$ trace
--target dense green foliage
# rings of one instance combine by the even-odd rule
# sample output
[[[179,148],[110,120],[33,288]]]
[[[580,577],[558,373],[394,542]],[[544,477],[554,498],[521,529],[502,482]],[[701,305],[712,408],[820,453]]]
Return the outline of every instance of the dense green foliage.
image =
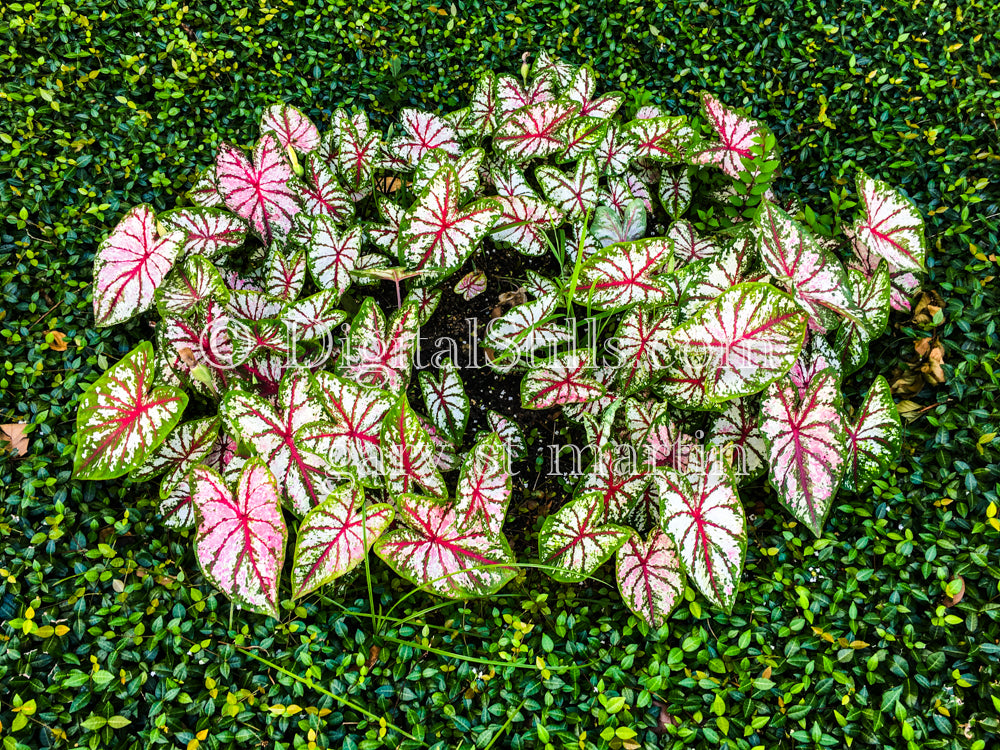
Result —
[[[0,217],[2,423],[31,422],[27,456],[2,458],[3,511],[0,515],[0,734],[9,748],[58,744],[145,747],[280,743],[278,747],[394,746],[404,738],[380,719],[439,746],[579,746],[669,746],[670,738],[654,735],[662,714],[668,734],[699,747],[799,747],[836,746],[990,747],[998,741],[1000,533],[989,518],[1000,473],[996,323],[999,190],[989,176],[996,173],[1000,26],[985,4],[805,4],[795,10],[778,3],[721,9],[681,1],[673,5],[525,3],[507,9],[471,2],[442,8],[413,4],[281,3],[279,7],[165,3],[130,12],[107,0],[7,4],[0,12]],[[704,611],[694,596],[660,632],[647,632],[623,614],[612,587],[556,585],[532,571],[492,601],[445,606],[412,625],[374,624],[363,577],[343,594],[309,598],[277,622],[235,612],[196,573],[187,539],[163,529],[142,487],[71,481],[73,415],[82,389],[148,333],[137,323],[96,332],[88,290],[95,246],[130,205],[172,207],[222,139],[249,142],[261,109],[278,100],[293,101],[324,127],[334,107],[360,105],[389,121],[401,105],[448,111],[466,103],[476,74],[485,68],[518,70],[521,55],[543,47],[574,63],[593,61],[605,88],[692,113],[703,89],[769,123],[783,152],[784,182],[808,204],[843,206],[856,168],[902,187],[926,214],[932,255],[928,283],[946,301],[940,316],[896,317],[867,367],[887,374],[916,358],[914,342],[929,336],[944,346],[946,384],[909,395],[916,404],[899,465],[864,498],[842,497],[819,541],[763,496],[752,513],[747,568],[733,614]],[[376,566],[373,603],[399,618],[434,605]],[[524,498],[522,512],[529,527],[545,498]],[[817,232],[839,218],[806,213]],[[315,681],[316,690],[253,658]],[[318,690],[349,698],[359,711]],[[453,653],[509,666],[455,659]],[[964,585],[961,601],[943,606]]]

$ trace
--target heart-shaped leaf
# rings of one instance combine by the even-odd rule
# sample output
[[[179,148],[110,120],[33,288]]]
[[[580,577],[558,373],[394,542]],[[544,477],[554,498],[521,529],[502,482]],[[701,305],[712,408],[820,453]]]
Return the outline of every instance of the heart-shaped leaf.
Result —
[[[616,556],[616,575],[620,592],[624,601],[634,613],[651,626],[657,627],[665,623],[670,613],[683,596],[684,586],[684,576],[677,547],[669,535],[658,529],[652,529],[645,541],[635,533],[618,549]]]
[[[759,405],[746,397],[727,402],[727,409],[714,420],[709,441],[709,446],[715,446],[730,456],[729,461],[739,484],[744,484],[762,475],[767,467],[767,451],[760,425]]]
[[[485,529],[488,534],[496,535],[501,533],[511,492],[510,456],[500,434],[488,433],[477,441],[462,465],[458,483],[455,511],[463,528],[479,526]]]
[[[584,65],[578,69],[563,93],[565,98],[580,105],[579,116],[600,118],[604,119],[612,117],[619,109],[624,99],[624,94],[617,92],[604,95],[595,99],[594,95],[596,88],[597,77],[590,65]]]
[[[305,279],[307,266],[305,253],[299,252],[287,256],[276,248],[272,253],[268,261],[265,280],[265,292],[272,297],[289,302],[294,301],[299,295],[302,290]]]
[[[568,175],[555,167],[542,166],[535,169],[535,176],[547,199],[570,220],[583,218],[596,207],[599,189],[597,164],[592,155],[579,160],[574,174]]]
[[[521,382],[521,400],[524,408],[535,409],[544,409],[563,404],[582,403],[595,399],[604,394],[605,388],[592,377],[593,365],[591,352],[579,348],[536,363]]]
[[[415,492],[418,486],[428,493],[443,498],[447,491],[444,481],[436,465],[436,448],[430,437],[409,405],[405,395],[400,396],[383,420],[380,437],[382,463],[387,489],[394,494]]]
[[[454,129],[443,119],[435,115],[413,109],[404,109],[400,114],[400,123],[404,133],[392,143],[392,151],[407,163],[415,166],[431,149],[440,149],[449,154],[456,155],[461,153],[462,149]]]
[[[541,158],[555,153],[564,147],[565,141],[562,131],[571,118],[578,112],[579,105],[571,102],[563,101],[546,101],[520,108],[510,114],[500,125],[493,136],[493,143],[506,158],[516,163],[523,162],[533,158]]]
[[[710,143],[694,157],[695,163],[716,165],[732,178],[738,178],[743,168],[742,159],[754,159],[751,149],[763,143],[766,131],[760,123],[724,106],[713,96],[705,94],[703,98],[703,108],[707,119],[720,140]]]
[[[337,365],[337,373],[364,385],[382,387],[395,392],[403,390],[409,378],[415,348],[419,334],[418,311],[415,305],[407,304],[397,310],[386,324],[383,314],[372,298],[366,298],[352,323],[348,339]]]
[[[278,618],[278,583],[284,559],[287,531],[280,507],[275,478],[262,460],[252,458],[243,466],[234,495],[216,471],[204,466],[196,467],[192,473],[192,498],[197,521],[196,555],[204,576],[236,603],[252,611]]]
[[[362,236],[360,227],[355,226],[343,232],[338,231],[331,217],[321,216],[311,222],[311,229],[306,251],[309,271],[318,288],[335,292],[338,298],[346,292],[351,283],[351,272],[357,268],[360,251]]]
[[[597,495],[578,497],[547,518],[539,534],[539,558],[543,564],[552,568],[547,570],[548,574],[557,581],[572,583],[582,581],[591,575],[627,541],[633,531],[621,526],[604,523],[602,517],[602,501]]]
[[[642,199],[631,199],[621,214],[615,209],[604,206],[600,206],[596,209],[590,230],[599,244],[603,247],[617,243],[626,243],[643,237],[646,231],[646,210]]]
[[[228,211],[217,208],[185,208],[165,212],[157,217],[158,221],[171,230],[185,231],[185,237],[180,253],[187,256],[200,255],[211,257],[238,248],[245,243],[247,232],[247,225],[239,218]]]
[[[315,150],[320,145],[320,135],[315,125],[296,107],[285,104],[277,104],[268,108],[261,117],[260,128],[261,132],[270,132],[274,134],[280,144],[281,148],[286,150],[290,148],[303,154]]]
[[[486,290],[487,282],[486,275],[481,271],[472,271],[465,275],[454,287],[454,292],[461,295],[467,301],[472,299],[479,295]]]
[[[926,254],[923,219],[915,205],[882,181],[871,179],[862,172],[857,176],[857,191],[862,204],[863,215],[853,226],[852,237],[856,246],[860,246],[882,258],[901,271],[919,272],[924,269]]]
[[[854,269],[847,271],[854,300],[860,312],[861,324],[848,320],[837,330],[834,347],[841,355],[845,374],[849,374],[861,368],[868,359],[868,343],[883,333],[888,322],[891,291],[888,265],[883,261],[871,278],[866,278],[864,274]]]
[[[668,339],[673,317],[651,313],[639,306],[629,311],[622,320],[613,339],[618,366],[616,372],[619,393],[626,395],[645,388],[660,373],[668,368],[671,362],[670,345]]]
[[[167,277],[164,283],[157,288],[154,295],[158,310],[163,317],[176,316],[186,316],[208,300],[214,299],[224,304],[229,300],[229,292],[217,268],[204,255],[193,255],[185,260],[181,266],[175,268]]]
[[[662,205],[671,218],[676,220],[686,211],[691,202],[692,192],[691,181],[688,166],[680,166],[663,170],[659,186],[659,197]]]
[[[299,190],[304,216],[327,216],[337,222],[348,222],[353,217],[354,205],[349,194],[341,185],[337,178],[335,171],[321,160],[313,156],[306,160],[304,179],[299,186]]]
[[[470,412],[470,402],[465,392],[462,380],[457,367],[450,359],[442,363],[438,378],[426,372],[419,373],[419,383],[428,415],[435,426],[453,443],[460,444],[464,435]]]
[[[861,493],[886,470],[889,464],[898,457],[902,443],[902,427],[898,411],[892,397],[889,385],[883,376],[877,376],[853,423],[847,423],[846,428],[848,458],[842,486],[849,491]]]
[[[669,288],[654,276],[670,258],[671,242],[663,238],[653,238],[612,245],[586,260],[581,269],[574,297],[599,309],[618,310],[635,305],[651,306],[666,303],[669,299]]]
[[[160,496],[164,498],[185,478],[192,468],[206,458],[215,445],[219,429],[219,419],[215,417],[207,417],[181,424],[172,431],[158,448],[150,454],[142,465],[130,472],[130,479],[137,481],[144,481],[163,473],[160,489]]]
[[[531,256],[540,256],[548,251],[549,241],[545,233],[559,225],[562,219],[562,214],[549,204],[533,196],[517,195],[513,196],[500,196],[496,200],[502,211],[491,236],[494,241],[509,243],[521,253]]]
[[[76,433],[77,447],[74,461],[73,476],[78,479],[108,479],[122,476],[142,464],[165,439],[178,422],[188,402],[188,396],[177,388],[166,386],[154,387],[153,348],[149,342],[143,342],[108,370],[84,392],[79,401]]]

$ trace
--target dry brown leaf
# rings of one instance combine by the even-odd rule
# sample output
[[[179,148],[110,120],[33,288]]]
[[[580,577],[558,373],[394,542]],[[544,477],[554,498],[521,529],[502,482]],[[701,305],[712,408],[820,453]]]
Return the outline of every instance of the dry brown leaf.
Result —
[[[933,325],[933,316],[942,309],[944,303],[940,296],[933,290],[923,290],[920,295],[914,308],[912,320],[916,325],[923,326]]]
[[[193,352],[190,348],[184,347],[178,350],[179,355],[184,363],[191,368],[195,367],[197,363]]]
[[[27,437],[24,433],[26,427],[26,423],[12,423],[0,425],[0,442],[8,443],[10,449],[16,452],[19,457],[25,456],[27,452],[29,443]]]
[[[516,290],[511,292],[504,292],[499,295],[499,301],[501,305],[510,305],[511,307],[524,304],[527,300],[525,287],[521,287]]]
[[[946,376],[942,366],[944,359],[944,347],[937,343],[931,350],[928,356],[928,362],[922,366],[921,370],[929,384],[934,385],[943,384],[946,380]]]
[[[50,350],[60,352],[67,351],[67,345],[65,341],[66,336],[67,335],[59,331],[50,331],[46,333],[46,339],[52,338],[48,341]]]
[[[765,679],[770,679],[772,672],[772,668],[771,666],[767,666],[763,672],[761,676]]]
[[[903,400],[896,404],[900,417],[908,422],[914,422],[920,415],[924,408],[922,405],[910,400]]]
[[[960,583],[960,587],[959,590],[955,596],[945,596],[944,601],[944,605],[947,607],[952,607],[959,603],[963,598],[966,590],[963,578],[959,576],[957,579]]]
[[[924,379],[921,372],[914,370],[910,370],[897,373],[896,377],[891,386],[891,391],[893,395],[897,395],[906,398],[918,394],[922,389],[924,385]]]
[[[921,338],[914,343],[914,347],[918,356],[922,358],[927,357],[930,351],[932,340],[931,338]]]

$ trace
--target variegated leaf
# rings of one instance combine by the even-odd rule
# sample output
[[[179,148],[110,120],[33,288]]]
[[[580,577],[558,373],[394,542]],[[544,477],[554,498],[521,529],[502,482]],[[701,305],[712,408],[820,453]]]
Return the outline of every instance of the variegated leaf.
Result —
[[[183,264],[172,271],[154,293],[157,308],[162,317],[173,316],[185,316],[195,310],[203,303],[213,298],[223,304],[229,300],[229,292],[218,270],[205,256],[193,255],[185,260]]]
[[[414,172],[411,189],[416,194],[422,193],[439,169],[446,164],[453,166],[458,176],[462,199],[474,195],[480,186],[480,169],[485,157],[485,151],[481,148],[474,148],[466,151],[456,158],[441,150],[434,150],[427,153],[418,164]]]
[[[546,76],[540,77],[524,87],[511,76],[502,76],[497,79],[497,91],[499,108],[498,123],[502,123],[512,112],[529,106],[551,101],[555,98],[553,91],[552,81]]]
[[[767,445],[771,483],[783,504],[818,537],[821,533],[824,521],[842,479],[848,445],[841,405],[838,375],[828,369],[814,377],[807,391],[800,396],[798,388],[787,378],[771,383],[762,406],[761,428]]]
[[[687,209],[690,205],[692,196],[692,188],[688,166],[680,166],[663,169],[659,186],[659,196],[661,203],[669,216],[676,221]]]
[[[293,181],[292,168],[285,159],[279,143],[272,135],[264,134],[256,144],[251,161],[237,148],[225,143],[220,146],[216,159],[216,169],[220,191],[228,208],[247,221],[265,243],[282,242],[291,229],[294,217],[300,210]]]
[[[129,477],[135,481],[144,481],[163,473],[160,489],[160,496],[165,499],[186,477],[192,468],[206,458],[215,445],[219,429],[219,419],[215,417],[207,417],[181,424],[171,431],[164,442],[146,458],[143,464],[130,472]]]
[[[374,546],[374,551],[402,576],[417,586],[446,597],[463,598],[493,594],[514,577],[514,556],[505,537],[488,534],[481,526],[467,527],[463,525],[453,503],[411,494],[404,494],[397,499],[399,510],[398,519],[405,525],[385,534]]]
[[[603,247],[617,243],[625,243],[642,238],[646,232],[646,209],[641,199],[632,199],[625,207],[623,212],[619,213],[616,209],[605,206],[598,206],[595,212],[590,230],[599,244]]]
[[[543,49],[538,54],[531,66],[530,77],[534,79],[549,78],[553,86],[562,87],[568,86],[573,77],[575,68],[571,65],[555,58],[547,51]]]
[[[450,359],[443,362],[437,379],[426,371],[419,374],[419,383],[428,415],[434,425],[448,437],[453,443],[460,444],[464,435],[470,412],[470,402],[465,392],[462,380],[457,368]]]
[[[747,541],[745,516],[728,467],[718,451],[709,451],[703,462],[685,474],[670,470],[659,470],[656,475],[661,502],[661,520],[664,531],[673,539],[687,573],[710,602],[729,612],[735,601],[746,553]]]
[[[558,285],[552,280],[532,270],[526,271],[525,287],[526,291],[537,299],[545,297],[553,297],[557,295],[559,291]]]
[[[380,449],[382,423],[394,404],[390,395],[376,388],[366,387],[327,372],[321,372],[316,375],[316,392],[329,418],[320,431],[314,428],[311,443],[316,451],[325,456],[334,468],[352,472],[364,486],[375,487],[382,482],[383,470]]]
[[[416,165],[427,152],[433,149],[439,149],[456,156],[462,152],[455,130],[443,119],[435,115],[413,109],[403,109],[399,116],[404,134],[392,142],[392,147],[394,152],[411,165]]]
[[[281,318],[293,340],[297,342],[306,342],[322,340],[325,355],[331,355],[328,345],[332,343],[331,331],[346,319],[345,313],[336,308],[339,295],[332,291],[323,291],[286,306],[281,314]]]
[[[373,298],[366,298],[352,323],[349,336],[337,365],[337,373],[363,385],[382,387],[394,392],[403,390],[409,378],[414,351],[419,335],[418,310],[415,305],[409,303],[398,309],[386,324],[384,316]]]
[[[924,269],[926,254],[923,219],[913,203],[881,181],[871,179],[862,172],[857,176],[857,189],[863,210],[862,217],[853,225],[852,238],[856,247],[860,246],[883,258],[900,271],[919,272]]]
[[[469,118],[471,127],[485,135],[491,135],[499,123],[500,117],[496,75],[489,70],[478,80],[473,94]]]
[[[684,576],[678,550],[671,537],[659,529],[653,529],[645,540],[634,533],[618,550],[616,556],[616,575],[620,593],[627,606],[646,623],[654,627],[659,627],[665,623],[670,613],[683,596],[684,588]]]
[[[591,575],[625,543],[632,532],[629,528],[603,522],[601,499],[596,496],[583,496],[577,498],[546,519],[539,533],[539,559],[545,566],[552,566],[545,571],[555,580],[570,583],[582,581]]]
[[[98,327],[104,327],[123,322],[153,306],[155,290],[162,284],[178,255],[185,236],[181,231],[172,231],[161,235],[157,230],[155,217],[149,205],[143,204],[130,210],[98,248],[94,266],[94,283],[93,302],[95,319]]]
[[[735,179],[744,169],[741,159],[754,159],[751,149],[760,146],[764,139],[766,131],[760,123],[724,106],[713,96],[705,94],[703,98],[703,108],[707,119],[720,140],[708,144],[694,156],[694,162],[701,164],[712,164],[720,167],[724,173]]]
[[[424,287],[418,287],[410,290],[404,300],[404,305],[413,305],[417,311],[417,315],[418,325],[422,326],[426,324],[435,311],[443,295],[443,291]]]
[[[708,367],[707,395],[717,402],[756,393],[789,371],[801,351],[806,333],[806,315],[789,296],[766,284],[744,283],[729,289],[671,332],[670,339],[682,359],[706,363]]]
[[[668,238],[672,241],[675,264],[676,268],[698,260],[710,258],[720,249],[712,239],[699,236],[692,225],[685,221],[675,221],[668,230]]]
[[[536,409],[546,409],[557,405],[586,402],[599,397],[604,394],[604,387],[592,377],[593,364],[589,350],[578,349],[538,362],[528,373],[522,381],[521,388],[521,399],[523,408]]]
[[[744,484],[762,475],[767,467],[767,452],[760,426],[760,406],[746,397],[728,402],[726,410],[714,420],[709,439],[709,445],[731,453],[730,463],[739,484]]]
[[[315,125],[296,107],[285,104],[278,104],[270,107],[265,111],[261,119],[260,128],[261,132],[270,132],[274,134],[283,149],[293,149],[303,154],[308,153],[318,148],[320,144],[320,135]]]
[[[428,493],[440,497],[445,497],[447,492],[443,479],[435,463],[436,449],[431,439],[410,407],[404,394],[396,401],[383,420],[380,437],[380,447],[387,490],[394,494],[415,492],[418,486]]]
[[[593,448],[595,452],[594,459],[576,487],[575,493],[576,497],[595,496],[600,499],[602,520],[607,522],[622,523],[626,521],[631,509],[651,479],[650,474],[641,466],[633,446],[624,443],[619,444],[605,436],[595,436]]]
[[[561,161],[573,161],[593,152],[605,138],[610,125],[608,121],[599,119],[595,117],[582,117],[578,116],[571,119],[566,125],[563,132],[563,136],[565,144],[557,159]]]
[[[595,159],[590,155],[579,160],[574,175],[568,175],[554,167],[542,166],[535,169],[535,176],[548,200],[569,219],[583,218],[596,207],[598,195],[598,180],[599,176]]]
[[[280,508],[276,482],[269,468],[260,459],[252,459],[246,463],[239,477],[234,495],[217,472],[202,465],[192,471],[192,498],[197,521],[196,556],[205,577],[237,604],[254,612],[278,618],[278,584],[284,560],[287,531]]]
[[[791,292],[796,301],[810,314],[810,325],[821,333],[838,325],[840,315],[856,323],[861,323],[860,313],[851,297],[844,268],[832,254],[824,250],[787,214],[772,203],[765,201],[759,216],[760,233],[757,245],[767,271]]]
[[[192,496],[192,486],[189,478],[184,478],[160,500],[158,511],[163,521],[164,525],[168,528],[179,530],[189,529],[195,527],[195,517]]]
[[[568,327],[548,322],[555,311],[558,301],[558,297],[545,297],[515,306],[498,318],[492,319],[487,328],[483,344],[502,353],[509,352],[516,355],[526,355],[540,348],[549,348],[572,339],[572,332]]]
[[[188,193],[188,197],[195,206],[206,207],[215,207],[223,205],[222,197],[219,193],[214,164],[203,169],[195,180],[193,186]]]
[[[562,219],[562,213],[546,202],[534,197],[523,195],[501,196],[495,200],[502,210],[491,236],[494,241],[509,243],[517,250],[525,255],[534,256],[544,255],[548,251],[549,241],[545,232],[558,226]]]
[[[848,451],[847,464],[842,484],[844,489],[857,493],[864,492],[874,480],[878,478],[899,455],[902,444],[902,427],[898,411],[892,397],[889,385],[884,377],[878,376],[874,382],[853,423],[846,423],[847,447]]]
[[[334,169],[315,156],[311,156],[306,161],[303,182],[298,186],[304,214],[308,216],[327,216],[337,222],[346,222],[352,219],[354,212],[354,205],[349,194],[339,183]]]
[[[515,421],[495,411],[488,411],[487,420],[490,429],[500,437],[511,460],[521,460],[526,456],[527,446],[523,432]]]
[[[510,114],[497,129],[493,137],[493,145],[506,157],[517,164],[534,158],[542,158],[560,151],[565,145],[565,138],[562,131],[571,118],[578,112],[579,105],[564,101],[545,101],[518,109]]]
[[[267,274],[265,280],[265,292],[272,297],[287,302],[292,302],[299,296],[305,280],[307,264],[305,254],[300,252],[287,256],[279,250],[274,249],[268,261]]]
[[[671,243],[666,238],[652,238],[612,245],[586,260],[581,269],[574,296],[578,301],[604,310],[620,310],[634,305],[651,306],[668,302],[670,298],[668,287],[654,276],[666,265],[670,257]]]
[[[635,147],[635,157],[670,162],[681,162],[685,160],[696,140],[695,132],[687,125],[686,117],[660,117],[634,120],[625,125],[624,132]]]
[[[619,395],[614,387],[614,381],[617,368],[605,359],[607,366],[596,367],[593,373],[593,378],[605,388],[604,395],[585,403],[566,404],[562,410],[563,416],[575,422],[587,424],[587,416],[598,420],[619,400]]]
[[[346,292],[351,283],[351,272],[356,269],[359,257],[362,235],[360,227],[353,226],[342,233],[336,227],[332,218],[321,216],[312,221],[310,238],[306,250],[306,255],[309,272],[318,288],[335,292],[338,298]]]
[[[341,120],[340,135],[340,148],[336,157],[336,161],[339,174],[344,179],[349,190],[353,192],[355,200],[370,190],[370,184],[379,153],[380,138],[378,133],[369,131],[366,117],[362,114],[355,118]]]
[[[220,410],[227,431],[236,436],[267,464],[276,477],[283,501],[296,513],[305,514],[325,496],[326,484],[331,473],[325,460],[296,441],[296,434],[302,427],[321,420],[324,414],[311,393],[311,377],[300,369],[289,369],[280,380],[277,408],[260,396],[231,390],[223,398]]]
[[[247,232],[247,226],[238,216],[220,208],[185,208],[164,212],[156,218],[161,224],[171,230],[185,231],[185,238],[179,254],[188,255],[199,255],[213,257],[221,253],[238,248],[245,243]]]
[[[510,458],[505,445],[499,434],[492,432],[480,437],[463,462],[458,482],[455,512],[462,528],[482,527],[490,535],[501,535],[511,493],[512,484],[510,466]]]
[[[303,518],[297,533],[291,576],[292,598],[299,598],[349,572],[364,560],[368,550],[390,525],[395,513],[393,507],[386,503],[365,505],[363,489],[348,484],[335,489]]]
[[[891,290],[887,263],[883,261],[869,280],[859,271],[852,269],[847,272],[854,301],[860,312],[861,324],[848,320],[837,330],[834,347],[840,353],[845,374],[849,374],[861,368],[868,360],[868,344],[883,333],[888,322]]]
[[[453,272],[471,255],[499,217],[499,208],[493,200],[482,200],[463,206],[459,204],[461,188],[457,173],[451,165],[445,165],[439,169],[424,191],[405,216],[400,226],[399,245],[399,257],[409,268],[424,271],[426,275],[421,281],[428,284]]]
[[[455,444],[451,441],[425,417],[418,413],[416,415],[421,426],[426,432],[430,438],[435,450],[434,461],[437,468],[443,473],[449,472],[459,468],[460,463],[455,448]]]
[[[599,143],[594,151],[598,172],[602,175],[621,175],[637,157],[638,150],[635,143],[622,129],[617,123],[609,123]]]
[[[631,310],[622,320],[618,327],[614,341],[617,361],[616,376],[619,394],[626,395],[647,387],[656,376],[669,367],[671,360],[668,338],[673,318],[638,307]]]
[[[376,197],[380,215],[386,222],[382,224],[369,223],[363,224],[367,238],[381,250],[387,253],[393,258],[398,257],[398,242],[400,227],[407,212],[401,206],[387,199]]]
[[[122,476],[141,465],[165,439],[178,422],[188,402],[188,396],[177,388],[166,386],[153,387],[153,346],[144,341],[98,378],[80,397],[76,423],[77,448],[74,461],[73,476],[78,479],[108,479]]]
[[[596,88],[596,75],[590,65],[585,65],[578,69],[563,94],[564,97],[580,105],[579,115],[604,119],[612,117],[619,109],[624,99],[624,94],[617,92],[604,95],[595,99],[593,98]]]
[[[455,285],[454,290],[455,294],[459,294],[467,301],[472,299],[478,296],[486,290],[487,284],[486,275],[481,271],[472,271],[467,274]]]

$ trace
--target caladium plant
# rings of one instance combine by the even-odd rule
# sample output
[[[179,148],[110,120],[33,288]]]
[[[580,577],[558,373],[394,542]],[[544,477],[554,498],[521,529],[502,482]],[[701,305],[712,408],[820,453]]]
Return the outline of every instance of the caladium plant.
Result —
[[[916,206],[879,178],[857,176],[858,213],[839,237],[780,193],[775,138],[763,124],[706,94],[701,117],[685,118],[653,106],[630,108],[621,93],[600,93],[597,73],[541,55],[522,77],[486,73],[475,87],[469,108],[450,113],[403,110],[391,135],[375,129],[364,112],[334,111],[325,132],[290,102],[262,111],[258,138],[251,148],[225,142],[195,180],[188,205],[157,213],[149,203],[131,209],[96,250],[93,292],[95,322],[101,327],[149,316],[156,339],[129,352],[87,390],[78,413],[76,476],[160,482],[154,498],[169,528],[195,528],[195,552],[204,574],[237,603],[273,617],[279,610],[286,537],[296,529],[289,596],[306,597],[376,554],[415,585],[448,597],[485,596],[511,580],[516,562],[502,529],[514,487],[511,464],[539,449],[518,426],[528,412],[579,422],[591,442],[588,465],[567,479],[566,504],[541,524],[537,562],[567,583],[593,576],[613,557],[621,597],[645,624],[663,625],[689,580],[715,606],[733,606],[748,540],[739,488],[763,492],[765,480],[796,520],[818,535],[838,491],[861,492],[893,462],[902,432],[887,382],[879,377],[859,406],[847,403],[840,386],[866,364],[868,345],[887,327],[889,306],[905,310],[927,260],[922,218]],[[491,311],[488,323],[440,357],[424,362],[422,331],[454,331],[454,305]],[[491,375],[521,377],[520,404],[494,404],[487,384]],[[468,376],[459,355],[482,346],[488,368]],[[523,278],[509,278],[504,263],[525,255]],[[516,291],[491,300],[491,289],[510,283]]]

